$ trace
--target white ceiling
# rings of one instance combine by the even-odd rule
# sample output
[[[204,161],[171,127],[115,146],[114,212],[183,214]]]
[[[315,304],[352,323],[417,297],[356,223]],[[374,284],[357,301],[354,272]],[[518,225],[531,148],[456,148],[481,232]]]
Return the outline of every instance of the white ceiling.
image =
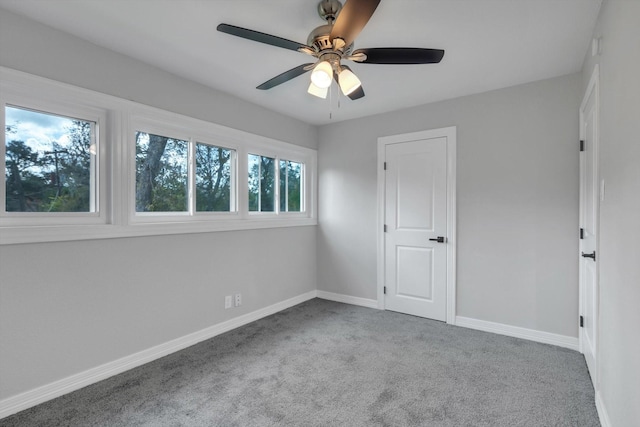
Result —
[[[356,102],[338,95],[339,89],[333,86],[333,100],[323,100],[307,94],[308,74],[267,91],[255,90],[256,86],[286,70],[313,59],[303,54],[254,42],[217,32],[218,23],[228,23],[304,43],[311,29],[324,23],[316,12],[318,0],[0,0],[0,6],[97,44],[156,66],[175,74],[312,124],[321,124],[379,113],[567,74],[579,71],[588,48],[601,0],[383,0],[372,18],[356,40],[355,48],[382,47],[417,47],[446,49],[441,64],[417,65],[383,65],[348,63],[362,81],[366,96]]]

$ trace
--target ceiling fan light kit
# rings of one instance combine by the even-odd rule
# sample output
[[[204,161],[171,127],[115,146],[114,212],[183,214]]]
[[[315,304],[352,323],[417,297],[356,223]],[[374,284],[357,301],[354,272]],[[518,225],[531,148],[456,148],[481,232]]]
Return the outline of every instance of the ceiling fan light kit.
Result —
[[[259,85],[256,89],[267,90],[286,82],[311,70],[311,83],[307,92],[321,98],[325,98],[333,80],[337,82],[343,94],[354,101],[365,96],[359,79],[348,66],[341,64],[342,59],[365,64],[420,64],[439,63],[444,55],[444,50],[419,48],[370,48],[353,50],[355,39],[365,26],[377,8],[381,0],[347,0],[344,6],[337,0],[321,0],[318,6],[318,13],[327,23],[316,28],[308,35],[307,45],[264,33],[223,23],[218,25],[217,30],[235,36],[286,49],[294,50],[317,58],[316,64],[303,64],[285,72]]]
[[[331,65],[328,61],[320,61],[314,68],[311,74],[311,82],[319,88],[327,88],[331,85],[333,78],[333,69]]]
[[[361,83],[357,76],[351,71],[347,69],[343,69],[340,73],[338,77],[339,77],[339,85],[344,95],[348,96],[361,86]]]
[[[323,99],[326,99],[329,89],[329,87],[321,88],[317,86],[312,82],[310,84],[307,92],[310,94]]]

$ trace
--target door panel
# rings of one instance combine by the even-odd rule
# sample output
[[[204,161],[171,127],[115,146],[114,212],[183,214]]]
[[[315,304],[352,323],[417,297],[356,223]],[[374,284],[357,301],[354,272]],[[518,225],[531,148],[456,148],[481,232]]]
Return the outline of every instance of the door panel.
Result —
[[[405,247],[397,246],[396,263],[397,261],[396,284],[397,288],[396,293],[399,296],[421,298],[427,300],[432,300],[433,290],[433,255],[434,251],[430,248]],[[422,279],[429,278],[425,280]]]
[[[444,137],[390,144],[385,147],[385,159],[388,167],[385,176],[385,223],[388,229],[384,236],[385,268],[385,283],[387,290],[385,297],[385,309],[446,321],[446,244],[430,240],[447,234],[446,200],[446,157],[447,141]]]
[[[430,153],[419,153],[415,154],[404,154],[397,157],[397,178],[396,189],[397,193],[396,212],[396,230],[418,230],[433,231],[434,210],[434,191],[433,186],[435,182],[433,160]]]

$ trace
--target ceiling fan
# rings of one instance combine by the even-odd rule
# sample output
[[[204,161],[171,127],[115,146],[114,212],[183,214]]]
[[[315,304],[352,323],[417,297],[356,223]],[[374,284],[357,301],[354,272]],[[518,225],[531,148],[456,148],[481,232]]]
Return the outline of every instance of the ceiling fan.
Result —
[[[340,63],[343,59],[365,64],[418,64],[439,63],[444,55],[444,50],[436,49],[390,47],[392,48],[369,48],[353,50],[353,42],[375,12],[380,0],[347,0],[344,8],[339,0],[321,0],[318,6],[318,13],[327,23],[316,28],[308,35],[307,45],[268,34],[223,23],[218,25],[217,30],[228,34],[282,48],[297,51],[317,58],[317,62],[301,64],[259,85],[257,89],[268,90],[312,70],[308,93],[325,99],[334,78],[344,94],[354,101],[365,96],[360,81],[349,67]]]

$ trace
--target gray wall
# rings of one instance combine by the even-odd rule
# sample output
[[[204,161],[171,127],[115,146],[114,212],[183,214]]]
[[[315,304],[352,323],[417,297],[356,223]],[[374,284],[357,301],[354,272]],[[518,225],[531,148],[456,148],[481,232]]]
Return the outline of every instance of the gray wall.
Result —
[[[74,242],[0,246],[0,400],[202,329],[220,322],[316,289],[316,226],[277,229]],[[317,128],[175,76],[0,9],[0,65],[61,81],[272,138],[313,148],[317,146]],[[243,307],[224,311],[224,296],[237,292],[243,293]]]
[[[581,75],[566,76],[371,117],[320,127],[319,158],[318,289],[370,299],[376,299],[376,163],[377,137],[457,125],[457,212],[458,248],[457,315],[576,337],[578,308],[577,268],[578,192],[578,115]]]
[[[315,289],[315,227],[292,228],[56,243],[0,246],[0,379],[0,399],[5,398],[137,352]],[[243,306],[229,310],[224,309],[224,296],[238,292],[243,294]]]
[[[588,52],[583,71],[583,94],[586,88],[596,63],[600,64],[601,123],[600,132],[600,174],[606,185],[606,197],[600,208],[600,348],[598,353],[600,382],[598,387],[612,427],[638,425],[640,418],[640,333],[640,253],[638,242],[640,233],[640,1],[604,1],[594,35],[602,38],[602,54],[594,58]]]

